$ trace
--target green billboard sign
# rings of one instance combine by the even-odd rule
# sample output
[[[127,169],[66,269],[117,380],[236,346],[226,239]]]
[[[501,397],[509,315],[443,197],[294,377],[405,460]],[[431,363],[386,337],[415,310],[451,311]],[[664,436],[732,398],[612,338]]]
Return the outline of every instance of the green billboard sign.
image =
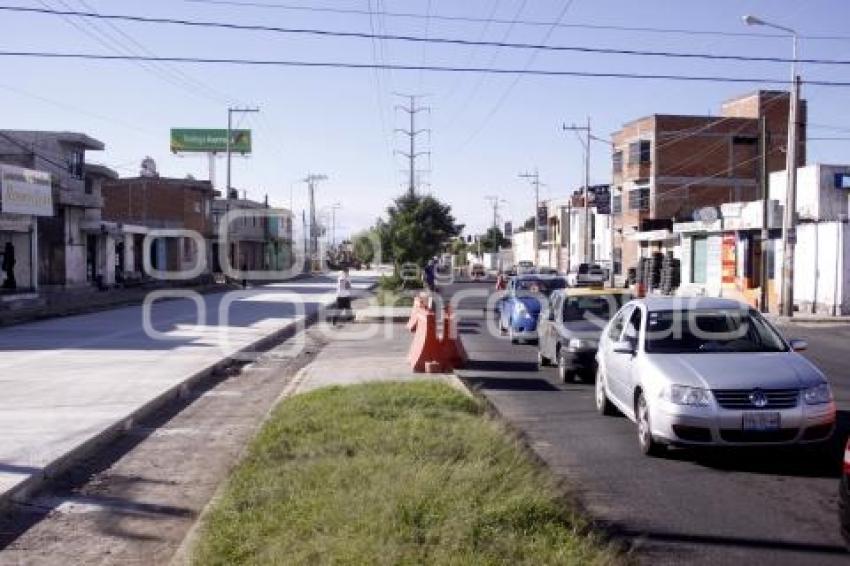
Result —
[[[175,128],[171,129],[170,146],[172,152],[200,152],[204,153],[225,152],[227,148],[227,129],[201,129]],[[252,149],[251,142],[251,130],[245,129],[233,129],[231,133],[231,151],[235,153],[251,153]]]

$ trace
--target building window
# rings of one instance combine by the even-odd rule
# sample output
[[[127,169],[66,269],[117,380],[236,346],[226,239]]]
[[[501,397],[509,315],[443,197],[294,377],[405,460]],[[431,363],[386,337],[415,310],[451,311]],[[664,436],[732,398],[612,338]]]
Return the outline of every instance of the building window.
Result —
[[[622,194],[617,194],[612,197],[612,210],[613,214],[617,215],[622,213]]]
[[[90,177],[86,177],[85,180],[85,184],[84,189],[86,194],[93,194],[94,190],[94,186],[93,179]]]
[[[68,153],[66,157],[67,167],[68,173],[73,177],[79,179],[83,179],[84,159],[84,153],[80,150],[73,150]]]
[[[612,157],[613,169],[613,173],[621,173],[623,166],[623,152],[620,150],[614,152]]]
[[[629,208],[632,210],[645,211],[649,211],[649,197],[650,191],[648,187],[630,190],[629,193]]]
[[[630,164],[641,164],[650,163],[651,159],[651,142],[648,140],[638,140],[640,141],[633,142],[629,144],[629,160]]]

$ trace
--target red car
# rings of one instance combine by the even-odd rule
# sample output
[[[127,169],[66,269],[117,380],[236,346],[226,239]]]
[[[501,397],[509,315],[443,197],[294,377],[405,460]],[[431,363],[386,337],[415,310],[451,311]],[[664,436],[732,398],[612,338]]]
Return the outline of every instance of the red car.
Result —
[[[845,448],[843,464],[843,472],[840,486],[839,511],[841,526],[841,531],[849,549],[850,547],[850,440],[849,438]]]

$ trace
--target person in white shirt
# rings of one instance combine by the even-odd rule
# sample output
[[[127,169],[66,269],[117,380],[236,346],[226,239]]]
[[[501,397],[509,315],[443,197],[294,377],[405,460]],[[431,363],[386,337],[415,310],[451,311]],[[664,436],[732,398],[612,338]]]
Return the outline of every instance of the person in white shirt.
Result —
[[[334,318],[334,322],[339,318],[345,320],[349,320],[354,317],[351,308],[351,281],[349,277],[348,268],[343,268],[338,277],[336,299],[336,306],[337,312]]]

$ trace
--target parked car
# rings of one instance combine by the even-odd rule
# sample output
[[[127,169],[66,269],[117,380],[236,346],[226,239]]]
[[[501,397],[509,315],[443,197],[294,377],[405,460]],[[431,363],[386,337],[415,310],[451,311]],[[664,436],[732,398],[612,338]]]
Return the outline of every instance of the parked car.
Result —
[[[559,277],[536,275],[522,275],[510,279],[504,295],[497,304],[500,330],[509,334],[512,343],[537,340],[537,324],[542,305],[548,301],[548,297],[552,291],[565,288],[566,282],[563,278]]]
[[[602,267],[596,264],[581,263],[567,274],[567,281],[569,286],[573,287],[593,285],[604,285],[607,279],[607,273]]]
[[[540,267],[536,269],[536,273],[543,275],[558,275],[558,273],[557,269],[549,267]]]
[[[598,342],[603,329],[611,318],[632,297],[628,291],[620,289],[567,288],[552,293],[546,315],[542,317],[538,325],[538,362],[540,366],[557,365],[560,379],[565,382],[575,377],[592,376],[595,372]]]
[[[843,471],[840,484],[839,503],[839,514],[841,525],[841,532],[848,547],[850,550],[850,440],[848,438],[844,453]]]
[[[602,335],[597,355],[596,407],[601,414],[611,414],[615,408],[637,424],[639,445],[644,454],[660,454],[667,445],[779,445],[820,442],[830,438],[835,426],[836,410],[830,387],[823,373],[797,352],[806,349],[806,343],[800,340],[787,341],[754,309],[730,299],[666,297],[650,297],[629,302],[610,321]]]
[[[535,270],[533,262],[526,260],[522,260],[517,263],[516,268],[516,275],[520,275],[533,274]]]
[[[477,263],[473,263],[470,267],[469,272],[470,278],[475,279],[482,279],[486,277],[486,273],[483,264]]]

